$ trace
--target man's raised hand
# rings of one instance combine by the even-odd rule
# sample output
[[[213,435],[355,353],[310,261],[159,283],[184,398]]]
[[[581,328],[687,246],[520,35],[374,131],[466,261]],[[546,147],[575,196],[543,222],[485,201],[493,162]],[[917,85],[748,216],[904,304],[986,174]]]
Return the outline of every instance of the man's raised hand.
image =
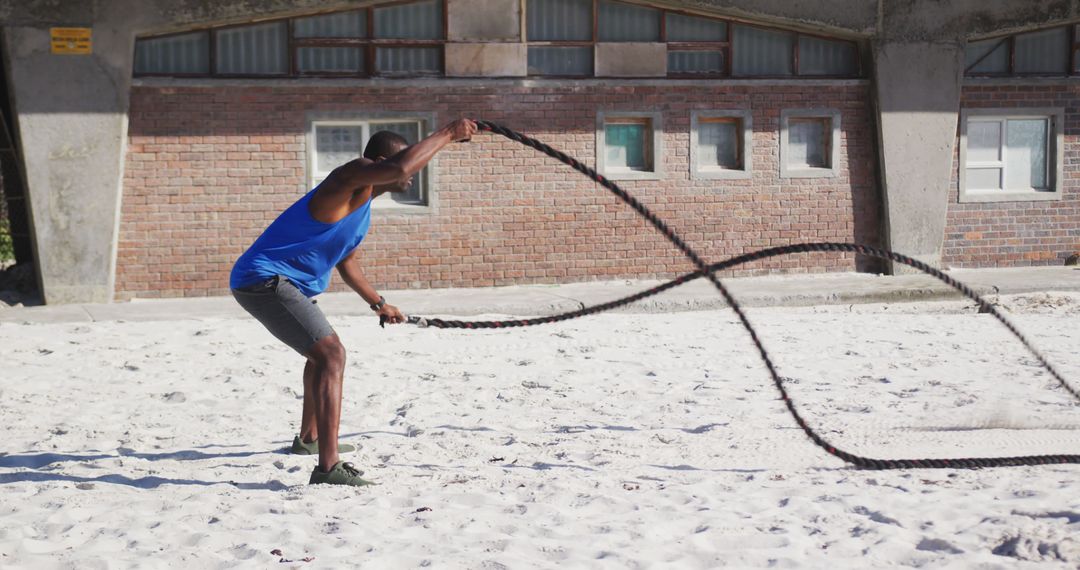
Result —
[[[468,142],[478,129],[476,123],[469,119],[459,119],[448,124],[447,127],[451,134],[452,140],[456,142]]]

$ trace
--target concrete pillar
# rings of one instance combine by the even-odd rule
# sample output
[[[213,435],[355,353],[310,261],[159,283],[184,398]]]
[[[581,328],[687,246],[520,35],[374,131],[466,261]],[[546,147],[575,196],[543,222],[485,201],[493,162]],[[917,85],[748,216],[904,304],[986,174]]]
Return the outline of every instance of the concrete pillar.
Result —
[[[32,229],[45,303],[106,302],[113,300],[118,228],[134,35],[96,22],[92,28],[92,55],[63,55],[50,53],[50,27],[41,25],[4,28],[4,37],[13,106],[25,168]],[[89,26],[88,19],[81,22],[56,23],[57,26]]]
[[[881,178],[885,210],[885,239],[890,249],[936,266],[940,265],[943,246],[945,221],[958,116],[964,56],[961,42],[907,41],[881,41],[874,45],[874,80],[877,100]],[[901,274],[913,271],[900,264],[894,264],[893,273]]]

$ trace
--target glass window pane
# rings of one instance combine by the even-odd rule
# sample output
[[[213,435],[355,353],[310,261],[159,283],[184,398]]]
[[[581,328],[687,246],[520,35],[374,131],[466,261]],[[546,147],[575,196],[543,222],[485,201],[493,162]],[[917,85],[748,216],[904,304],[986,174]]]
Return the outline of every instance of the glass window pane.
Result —
[[[412,121],[407,122],[376,122],[371,124],[372,134],[379,131],[389,131],[397,134],[405,138],[409,145],[416,144],[419,140],[420,126],[418,122]]]
[[[294,19],[294,37],[299,38],[366,38],[366,11],[353,11]]]
[[[966,159],[968,163],[977,162],[996,162],[1001,160],[1000,150],[1001,146],[1001,121],[969,121],[967,133],[967,152]]]
[[[727,41],[727,26],[725,22],[671,13],[666,13],[666,26],[667,42],[695,42],[699,41],[710,42],[720,42]]]
[[[599,2],[598,40],[610,42],[658,42],[660,38],[660,11],[656,9],[605,0]]]
[[[425,47],[416,47],[388,48],[378,47],[376,51],[376,67],[380,73],[390,75],[394,74],[439,73],[441,69],[440,61],[441,49],[436,47],[429,48]]]
[[[854,43],[843,41],[833,41],[807,36],[799,36],[799,74],[808,75],[852,76],[858,73],[857,64],[856,49]]]
[[[527,41],[558,41],[562,40],[589,41],[593,40],[593,12],[591,0],[528,0],[526,4],[527,12]]]
[[[364,68],[364,59],[361,48],[343,47],[302,47],[297,49],[297,69],[301,72],[361,72]]]
[[[427,1],[374,9],[374,37],[380,39],[443,39],[443,17],[442,4],[436,0]]]
[[[966,171],[966,178],[965,185],[968,190],[1001,190],[1001,168],[968,168]]]
[[[698,165],[705,167],[720,167],[730,169],[742,169],[739,150],[740,125],[739,121],[731,120],[725,121],[701,121],[698,125]]]
[[[647,125],[643,123],[610,123],[605,125],[605,160],[607,168],[627,168],[635,170],[648,170],[646,147]]]
[[[163,73],[190,74],[209,74],[209,36],[206,31],[193,33],[159,38],[141,39],[136,41],[136,49],[134,69],[136,74]]]
[[[1048,188],[1047,179],[1047,149],[1048,119],[1016,119],[1007,121],[1006,188],[1010,190],[1027,190],[1031,189],[1044,190]]]
[[[1038,32],[1016,35],[1015,40],[1015,51],[1014,72],[1019,73],[1041,73],[1064,74],[1068,71],[1068,58],[1070,50],[1068,28],[1056,28]]]
[[[216,31],[216,73],[242,75],[249,74],[283,74],[288,72],[287,47],[287,28],[285,22],[272,22],[265,24],[223,29]]]
[[[372,135],[379,131],[390,131],[400,135],[411,145],[419,141],[421,124],[415,120],[406,122],[377,122],[369,124]],[[399,203],[414,204],[422,204],[424,195],[424,183],[427,170],[426,168],[412,178],[412,184],[409,190],[403,193],[388,193],[392,200]]]
[[[792,74],[794,34],[787,32],[769,30],[741,25],[734,25],[732,75],[743,76],[783,76]]]
[[[967,73],[1008,73],[1009,63],[1009,41],[997,38],[981,41],[968,43],[965,49],[965,69],[970,68]],[[977,65],[970,67],[985,55],[987,56]]]
[[[724,52],[720,51],[668,51],[668,74],[722,74],[726,72]]]
[[[593,75],[593,51],[591,47],[565,47],[532,46],[528,47],[528,75],[583,76]]]
[[[358,125],[316,125],[315,129],[316,163],[316,170],[324,176],[339,166],[362,156],[362,127]]]
[[[788,122],[788,144],[789,156],[786,160],[788,165],[795,168],[829,168],[826,151],[827,145],[827,132],[826,127],[830,120],[819,118],[790,118]]]

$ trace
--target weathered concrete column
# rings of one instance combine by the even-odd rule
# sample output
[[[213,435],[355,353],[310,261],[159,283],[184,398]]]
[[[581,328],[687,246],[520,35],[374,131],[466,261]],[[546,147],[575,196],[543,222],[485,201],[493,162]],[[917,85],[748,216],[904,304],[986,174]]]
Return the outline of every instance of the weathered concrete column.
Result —
[[[43,295],[46,303],[111,302],[114,288],[118,227],[134,36],[131,32],[95,23],[92,27],[92,55],[63,55],[50,53],[50,27],[40,25],[4,28],[4,37],[13,106],[25,168],[32,227]],[[56,24],[57,26],[92,26],[86,20]]]
[[[874,44],[874,77],[877,99],[881,177],[885,210],[885,236],[890,249],[936,266],[940,266],[944,237],[944,230],[958,116],[964,56],[963,47],[959,42],[885,42]],[[893,273],[916,271],[899,264],[893,264]]]

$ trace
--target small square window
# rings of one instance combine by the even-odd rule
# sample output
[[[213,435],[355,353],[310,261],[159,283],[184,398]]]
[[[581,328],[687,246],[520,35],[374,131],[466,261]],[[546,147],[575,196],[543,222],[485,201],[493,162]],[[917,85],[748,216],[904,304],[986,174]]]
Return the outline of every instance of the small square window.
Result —
[[[788,125],[788,147],[790,152],[787,162],[788,166],[800,169],[811,168],[827,168],[831,166],[828,161],[828,149],[830,141],[827,118],[807,117],[808,118],[790,118]]]
[[[605,124],[605,145],[606,165],[609,171],[624,170],[651,171],[652,166],[649,162],[649,135],[650,127],[648,119],[634,120],[621,120],[617,119]]]
[[[962,111],[961,116],[959,198],[961,202],[1055,200],[1061,197],[1059,181],[1062,175],[1062,135],[1060,127],[1065,113],[1060,109],[979,109]]]
[[[660,117],[659,113],[601,113],[598,117],[597,147],[598,161],[598,170],[610,179],[657,179],[661,177],[659,165],[661,153],[659,147]]]
[[[752,134],[751,113],[745,110],[730,110],[728,111],[695,111],[691,113],[691,175],[695,179],[738,178],[750,178],[752,154],[748,151],[751,147]]]
[[[831,177],[837,176],[839,153],[840,111],[824,110],[785,110],[781,112],[781,177],[796,178]]]
[[[360,157],[367,142],[373,134],[379,131],[391,131],[404,137],[409,144],[414,144],[427,135],[427,129],[434,119],[430,117],[417,118],[413,117],[384,116],[355,118],[337,114],[315,116],[310,120],[309,141],[309,188],[315,188],[336,168]],[[432,169],[430,165],[414,177],[412,185],[408,192],[399,194],[385,194],[372,203],[374,208],[407,211],[415,211],[431,204]]]

